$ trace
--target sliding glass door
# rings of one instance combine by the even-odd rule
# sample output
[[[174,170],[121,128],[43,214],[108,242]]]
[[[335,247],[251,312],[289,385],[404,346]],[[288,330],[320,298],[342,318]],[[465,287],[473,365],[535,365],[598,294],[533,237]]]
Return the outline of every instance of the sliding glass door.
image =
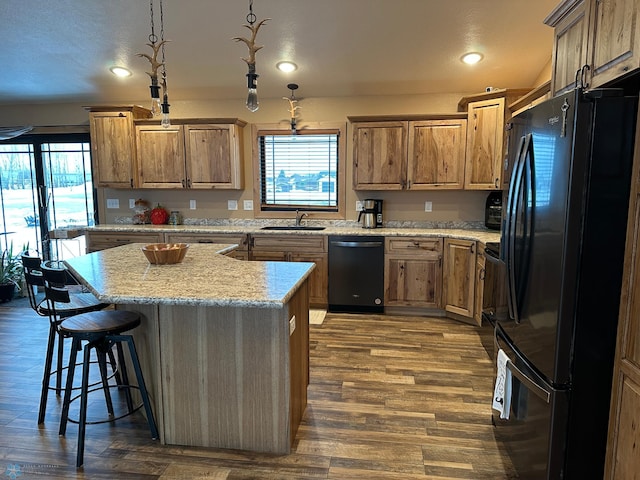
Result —
[[[28,243],[30,249],[39,251],[44,258],[62,259],[85,253],[84,236],[68,240],[52,240],[52,232],[56,229],[88,226],[94,224],[94,192],[92,184],[89,137],[85,134],[72,135],[24,136],[0,143],[0,248],[7,248],[12,244],[15,253]]]

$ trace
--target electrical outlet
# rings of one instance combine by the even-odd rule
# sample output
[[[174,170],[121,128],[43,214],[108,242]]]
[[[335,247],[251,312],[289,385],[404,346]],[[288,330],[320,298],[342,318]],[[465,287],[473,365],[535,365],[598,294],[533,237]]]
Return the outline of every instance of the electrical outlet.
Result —
[[[228,210],[238,210],[238,204],[237,200],[228,200]]]
[[[119,199],[107,199],[106,202],[106,207],[109,209],[118,209],[119,207]]]
[[[363,202],[361,201],[356,201],[356,211],[361,211],[363,208]]]
[[[135,199],[129,199],[129,208],[131,209],[135,208]]]
[[[426,201],[425,204],[425,212],[432,212],[432,202],[430,201]]]
[[[189,204],[189,208],[192,210],[195,210],[196,208],[196,200],[190,200]]]
[[[253,201],[251,200],[244,200],[243,202],[243,206],[244,210],[253,210]]]

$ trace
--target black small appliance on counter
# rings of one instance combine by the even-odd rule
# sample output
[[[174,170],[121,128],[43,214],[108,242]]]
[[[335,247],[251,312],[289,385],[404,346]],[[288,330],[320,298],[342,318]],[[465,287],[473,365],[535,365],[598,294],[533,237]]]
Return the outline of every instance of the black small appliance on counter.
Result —
[[[497,230],[501,230],[502,208],[502,193],[500,190],[495,192],[491,192],[487,197],[485,209],[485,225],[488,229]]]

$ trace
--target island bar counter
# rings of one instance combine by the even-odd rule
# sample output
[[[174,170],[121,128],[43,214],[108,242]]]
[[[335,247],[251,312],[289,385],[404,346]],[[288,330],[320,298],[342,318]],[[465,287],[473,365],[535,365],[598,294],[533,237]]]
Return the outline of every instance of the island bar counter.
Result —
[[[306,405],[309,376],[308,277],[315,264],[292,262],[253,262],[241,261],[219,254],[232,250],[234,245],[192,244],[182,263],[173,265],[150,265],[141,251],[142,244],[129,244],[66,260],[69,270],[102,301],[114,303],[115,307],[140,312],[143,324],[132,331],[159,428],[161,441],[166,444],[226,448],[288,454]]]

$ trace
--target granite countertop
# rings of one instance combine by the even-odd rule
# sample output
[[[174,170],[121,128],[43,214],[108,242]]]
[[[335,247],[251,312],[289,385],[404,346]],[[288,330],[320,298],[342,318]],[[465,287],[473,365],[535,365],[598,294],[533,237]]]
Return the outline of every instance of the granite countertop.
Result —
[[[104,232],[120,231],[125,232],[144,232],[155,231],[159,233],[242,234],[248,233],[255,234],[278,235],[365,235],[441,237],[474,240],[484,242],[500,242],[500,232],[486,229],[438,228],[403,227],[388,227],[372,229],[365,229],[359,226],[348,225],[342,226],[328,225],[324,230],[261,230],[264,225],[284,225],[275,221],[261,224],[231,225],[146,225],[124,224],[112,224],[88,227],[87,231]],[[306,224],[316,226],[325,226],[318,222],[307,222]]]
[[[238,245],[202,244],[191,244],[182,263],[171,265],[151,265],[141,251],[142,243],[133,243],[65,260],[69,269],[100,301],[118,304],[161,304],[201,306],[259,307],[280,308],[286,304],[315,267],[314,263],[298,262],[250,262],[237,260],[221,254],[235,249]]]

